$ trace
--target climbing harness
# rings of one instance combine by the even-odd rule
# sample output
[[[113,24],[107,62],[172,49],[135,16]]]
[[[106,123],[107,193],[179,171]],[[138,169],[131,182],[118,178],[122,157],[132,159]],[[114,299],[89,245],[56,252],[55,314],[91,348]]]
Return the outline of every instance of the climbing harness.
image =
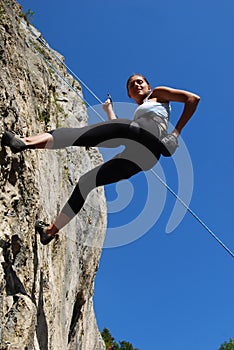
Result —
[[[173,190],[152,168],[151,171],[161,184],[167,188],[167,189],[181,204],[198,222],[228,253],[234,258],[234,254],[222,241],[204,222]],[[56,59],[70,72],[73,77],[79,81],[82,86],[86,88],[89,93],[101,104],[104,104],[93,91],[73,72],[55,53],[53,49],[50,48],[48,44],[47,44],[31,29],[30,25],[27,25],[23,19],[22,22],[29,30],[33,35],[45,48],[49,50]],[[35,48],[32,44],[28,43],[28,45],[32,48],[34,52],[38,54],[56,73],[76,94],[76,95],[88,105],[102,121],[106,121],[88,102],[64,77],[44,56],[44,55]],[[113,105],[112,97],[108,93],[108,98]]]

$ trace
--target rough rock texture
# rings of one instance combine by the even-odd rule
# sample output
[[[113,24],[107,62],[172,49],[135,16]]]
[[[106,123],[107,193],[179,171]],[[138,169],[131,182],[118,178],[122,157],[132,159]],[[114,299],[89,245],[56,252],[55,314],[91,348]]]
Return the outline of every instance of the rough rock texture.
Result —
[[[0,287],[0,349],[23,350],[39,349],[68,350],[78,349],[87,350],[101,350],[105,348],[96,324],[93,306],[94,279],[98,266],[101,251],[100,247],[104,239],[106,223],[106,210],[103,189],[99,188],[90,194],[84,207],[76,218],[66,227],[61,232],[58,239],[45,246],[41,245],[34,230],[34,225],[37,217],[51,223],[68,198],[71,191],[80,175],[102,161],[97,149],[92,148],[88,150],[73,147],[57,151],[42,150],[38,151],[30,150],[14,155],[9,148],[0,148]],[[79,98],[40,56],[38,52],[44,55],[81,94],[81,87],[66,71],[64,67],[35,38],[31,33],[27,22],[23,19],[19,5],[13,0],[0,0],[0,134],[5,130],[10,130],[21,136],[27,136],[62,126],[81,126],[87,123],[86,107]]]

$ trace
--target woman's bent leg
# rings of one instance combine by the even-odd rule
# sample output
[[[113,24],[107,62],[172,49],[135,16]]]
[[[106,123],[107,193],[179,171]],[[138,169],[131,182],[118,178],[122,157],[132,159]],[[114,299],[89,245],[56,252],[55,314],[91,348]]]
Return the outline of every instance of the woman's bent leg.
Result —
[[[79,181],[72,193],[68,201],[63,208],[61,212],[56,219],[54,223],[55,227],[59,230],[71,221],[78,213],[82,207],[90,191],[95,188],[101,186],[117,182],[121,180],[129,178],[137,173],[141,171],[141,168],[136,164],[127,159],[119,158],[115,157],[102,165],[98,166],[82,176]]]
[[[142,144],[131,140],[126,141],[126,149],[122,152],[110,160],[84,174],[79,180],[69,199],[62,210],[60,215],[57,218],[54,224],[59,230],[66,225],[81,209],[87,197],[91,190],[97,187],[117,182],[124,179],[127,179],[143,170],[143,171],[148,170],[155,165],[160,157],[160,153],[154,153]]]

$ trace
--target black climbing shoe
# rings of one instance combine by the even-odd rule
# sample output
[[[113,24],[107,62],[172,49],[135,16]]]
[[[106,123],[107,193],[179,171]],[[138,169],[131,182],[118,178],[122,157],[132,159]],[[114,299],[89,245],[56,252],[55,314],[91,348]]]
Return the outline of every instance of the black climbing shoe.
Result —
[[[2,137],[2,141],[1,142],[2,146],[8,146],[10,147],[12,152],[15,153],[21,152],[22,151],[28,148],[28,146],[21,140],[15,137],[15,135],[11,132],[5,131]]]
[[[35,228],[36,232],[40,235],[40,242],[44,245],[46,245],[58,235],[49,235],[46,231],[46,230],[49,225],[45,223],[42,221],[36,221]]]

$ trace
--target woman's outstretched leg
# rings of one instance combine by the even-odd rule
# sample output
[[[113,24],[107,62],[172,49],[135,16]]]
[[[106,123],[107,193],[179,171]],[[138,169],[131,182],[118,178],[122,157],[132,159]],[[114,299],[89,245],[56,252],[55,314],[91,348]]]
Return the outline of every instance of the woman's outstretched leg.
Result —
[[[29,148],[34,146],[34,148],[39,149],[51,149],[53,146],[53,136],[49,133],[44,133],[33,136],[29,136],[29,137],[22,138],[22,140],[26,145]]]
[[[33,136],[31,136],[23,138],[17,138],[12,132],[6,131],[5,131],[2,137],[2,146],[6,146],[10,147],[13,153],[16,153],[21,152],[27,149],[43,149],[48,148],[48,149],[52,148],[53,144],[53,136],[49,133],[44,133]]]
[[[71,146],[81,146],[90,147],[99,145],[104,142],[109,141],[104,147],[116,147],[120,145],[122,140],[128,138],[135,137],[133,130],[128,128],[132,122],[126,119],[122,119],[120,120],[113,120],[99,123],[79,128],[61,128],[53,130],[49,132],[27,137],[21,138],[16,137],[12,132],[5,131],[2,137],[2,145],[10,147],[13,153],[21,152],[27,149],[59,149]]]

